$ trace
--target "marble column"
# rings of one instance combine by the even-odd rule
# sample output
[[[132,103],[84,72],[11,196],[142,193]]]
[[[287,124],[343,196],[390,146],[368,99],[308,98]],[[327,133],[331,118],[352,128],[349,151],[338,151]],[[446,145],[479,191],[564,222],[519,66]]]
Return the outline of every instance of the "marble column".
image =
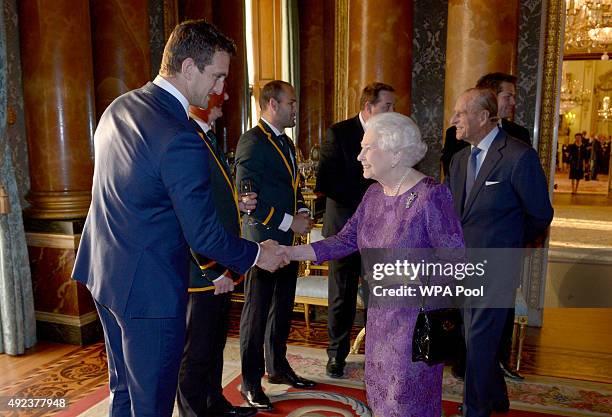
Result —
[[[31,187],[27,198],[31,205],[25,214],[33,218],[61,219],[85,216],[89,207],[93,168],[93,156],[92,141],[94,125],[93,73],[89,5],[88,0],[56,0],[51,8],[35,0],[24,0],[19,2],[19,16],[21,51]]]
[[[298,145],[305,159],[308,159],[311,146],[315,144],[320,144],[325,132],[325,115],[326,109],[325,86],[325,30],[324,26],[325,0],[309,0],[311,1],[298,3],[300,52],[300,65],[299,120]]]
[[[96,110],[98,120],[108,105],[118,96],[131,90],[140,87],[150,80],[151,62],[149,35],[148,0],[130,0],[129,2],[117,0],[91,0],[91,8],[93,49],[94,73]]]
[[[359,109],[359,100],[363,87],[374,80],[392,85],[396,91],[397,99],[396,111],[406,114],[410,113],[412,67],[412,41],[413,1],[381,0],[350,0],[348,6],[348,63],[347,116],[349,117],[357,113]]]
[[[449,0],[448,9],[448,26],[447,31],[444,112],[445,127],[448,127],[453,108],[456,100],[462,91],[475,86],[476,81],[484,74],[492,72],[502,72],[516,74],[517,68],[518,21],[519,15],[519,0]]]
[[[32,277],[38,336],[43,339],[80,344],[99,339],[101,332],[92,300],[86,289],[72,280],[70,276],[82,227],[90,202],[93,168],[94,91],[89,4],[89,0],[55,0],[52,7],[45,3],[34,0],[21,0],[19,4],[19,20],[24,100],[31,186],[27,199],[31,206],[25,210],[25,225]]]

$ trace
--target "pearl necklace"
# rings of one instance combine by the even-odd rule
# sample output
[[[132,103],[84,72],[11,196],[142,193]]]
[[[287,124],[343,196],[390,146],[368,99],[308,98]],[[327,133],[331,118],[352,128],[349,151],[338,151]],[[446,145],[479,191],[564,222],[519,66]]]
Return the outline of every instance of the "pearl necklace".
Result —
[[[411,170],[411,168],[409,168],[403,175],[398,183],[395,187],[392,194],[388,194],[391,196],[397,196],[401,187]]]

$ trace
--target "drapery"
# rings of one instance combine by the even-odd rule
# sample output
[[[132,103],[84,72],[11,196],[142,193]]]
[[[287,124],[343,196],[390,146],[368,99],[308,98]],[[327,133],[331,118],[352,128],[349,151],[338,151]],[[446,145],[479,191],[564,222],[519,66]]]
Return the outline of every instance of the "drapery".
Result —
[[[36,334],[34,308],[31,277],[28,259],[28,255],[19,197],[13,166],[11,153],[6,133],[7,113],[7,85],[6,38],[4,14],[4,8],[0,6],[0,181],[9,195],[10,209],[9,214],[0,214],[0,352],[15,355],[24,353],[25,349],[34,345],[36,341]]]

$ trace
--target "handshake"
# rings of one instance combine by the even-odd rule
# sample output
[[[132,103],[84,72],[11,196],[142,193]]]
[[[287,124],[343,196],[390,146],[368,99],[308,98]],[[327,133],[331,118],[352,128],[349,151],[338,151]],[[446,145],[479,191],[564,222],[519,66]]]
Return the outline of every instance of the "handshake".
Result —
[[[259,256],[256,265],[261,268],[271,272],[273,272],[282,267],[286,266],[291,260],[291,247],[280,245],[276,241],[269,239],[259,244],[260,248]]]

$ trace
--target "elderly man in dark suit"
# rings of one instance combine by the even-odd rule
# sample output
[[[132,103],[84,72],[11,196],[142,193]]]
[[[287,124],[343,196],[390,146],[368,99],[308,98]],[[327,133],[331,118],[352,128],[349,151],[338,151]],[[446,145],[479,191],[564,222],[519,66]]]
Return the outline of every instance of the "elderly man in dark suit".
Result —
[[[516,103],[515,99],[517,78],[513,75],[496,72],[484,75],[477,81],[476,88],[488,88],[496,93],[498,112],[498,124],[500,128],[511,136],[520,140],[531,146],[531,141],[529,131],[523,127],[513,122]],[[521,375],[510,366],[511,344],[514,325],[514,308],[508,311],[500,348],[500,365],[505,376],[514,379],[524,379]],[[451,126],[447,129],[441,158],[444,174],[448,176],[448,170],[451,159],[458,152],[470,144],[465,141],[457,139],[455,126]],[[453,367],[453,374],[462,379],[464,372],[464,363],[461,361]]]
[[[383,83],[375,82],[368,85],[363,89],[360,101],[360,112],[354,117],[334,124],[328,129],[326,139],[322,146],[315,190],[324,194],[327,198],[322,232],[325,237],[337,234],[354,213],[371,181],[363,177],[363,168],[357,157],[361,150],[360,143],[364,134],[364,125],[370,117],[376,114],[393,111],[396,100],[393,87]],[[337,379],[344,375],[345,360],[348,355],[350,346],[350,334],[356,312],[356,300],[360,271],[360,257],[358,253],[329,263],[328,292],[328,330],[329,344],[327,350],[329,359],[326,368],[326,374]]]
[[[184,351],[180,369],[177,402],[180,417],[249,417],[257,413],[257,409],[250,407],[234,407],[223,395],[222,381],[223,363],[223,353],[227,338],[227,332],[229,325],[230,295],[235,285],[241,281],[241,276],[209,258],[193,253],[189,287],[189,302],[187,310],[187,331]],[[228,95],[224,90],[221,94],[210,94],[208,109],[190,106],[189,111],[192,122],[202,139],[202,143],[208,154],[211,184],[215,208],[221,222],[228,232],[236,236],[240,236],[240,211],[253,210],[256,206],[256,194],[253,193],[245,199],[238,200],[229,165],[212,128],[217,119],[223,115],[222,106]]]
[[[243,234],[246,238],[258,242],[271,238],[285,245],[293,245],[295,234],[306,234],[312,229],[312,222],[300,191],[294,144],[284,133],[284,129],[295,125],[297,105],[293,86],[283,81],[276,80],[265,84],[260,93],[261,119],[256,127],[244,133],[239,140],[236,151],[237,183],[239,187],[249,180],[257,194],[257,208],[243,217]],[[286,358],[286,347],[294,302],[298,264],[294,262],[272,274],[257,267],[248,272],[245,284],[245,299],[240,326],[240,335],[242,370],[242,395],[251,406],[266,410],[272,410],[271,402],[260,387],[265,368],[268,373],[268,382],[275,384],[288,384],[298,388],[314,387],[314,383],[295,374]]]
[[[457,138],[465,141],[471,145],[455,155],[451,162],[447,182],[453,194],[455,208],[461,219],[466,246],[474,248],[522,248],[528,243],[529,239],[544,232],[552,220],[553,210],[550,202],[547,183],[536,152],[529,146],[499,128],[497,122],[497,101],[494,93],[489,89],[474,88],[463,93],[457,101],[451,123],[456,127]],[[504,412],[510,408],[503,374],[498,365],[499,357],[498,350],[508,312],[508,308],[467,308],[464,312],[467,358],[466,365],[463,412],[466,417],[480,417],[489,416],[491,411]]]
[[[85,284],[92,293],[103,326],[108,357],[111,417],[143,416],[171,416],[176,393],[179,367],[184,344],[190,247],[196,252],[215,260],[238,273],[245,273],[253,264],[273,270],[282,262],[277,247],[269,242],[258,245],[226,232],[219,221],[212,201],[207,154],[187,114],[188,103],[205,108],[210,91],[220,92],[229,68],[230,55],[235,51],[234,43],[205,21],[189,21],[176,26],[166,45],[159,75],[153,82],[119,97],[104,111],[94,136],[95,162],[91,206],[84,226],[73,273],[75,279]]]
[[[499,125],[505,132],[529,145],[532,143],[530,137],[529,131],[525,128],[513,122],[515,112],[516,100],[515,102],[517,77],[513,75],[497,72],[484,75],[476,82],[476,88],[488,88],[496,92],[498,109]],[[465,141],[458,140],[455,126],[452,126],[447,129],[445,137],[441,160],[444,174],[448,176],[450,161],[455,154],[468,145]]]

